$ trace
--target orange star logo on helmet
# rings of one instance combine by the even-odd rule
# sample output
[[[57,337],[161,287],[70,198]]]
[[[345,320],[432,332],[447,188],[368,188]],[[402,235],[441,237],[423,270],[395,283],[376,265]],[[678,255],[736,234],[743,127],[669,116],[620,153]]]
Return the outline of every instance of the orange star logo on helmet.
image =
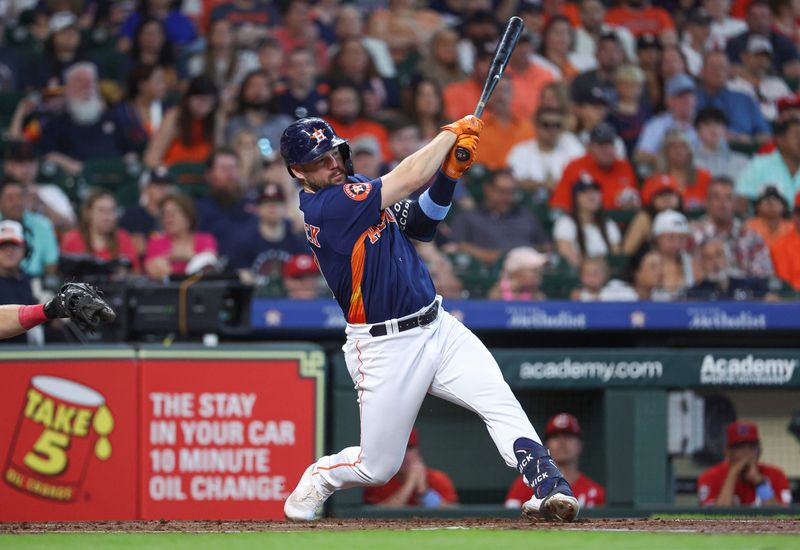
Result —
[[[310,135],[310,139],[315,139],[318,144],[328,139],[324,132],[324,130],[320,128],[315,128],[313,133]]]

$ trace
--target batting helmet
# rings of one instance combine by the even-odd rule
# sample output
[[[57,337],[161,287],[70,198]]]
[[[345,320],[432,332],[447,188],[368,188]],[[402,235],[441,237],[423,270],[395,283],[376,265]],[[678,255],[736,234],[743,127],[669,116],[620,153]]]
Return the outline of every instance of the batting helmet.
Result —
[[[310,117],[300,119],[289,125],[284,131],[281,138],[280,151],[291,177],[296,177],[290,167],[291,165],[308,163],[328,153],[337,147],[345,163],[345,170],[348,175],[353,175],[350,147],[346,139],[337,136],[330,124],[321,118]]]

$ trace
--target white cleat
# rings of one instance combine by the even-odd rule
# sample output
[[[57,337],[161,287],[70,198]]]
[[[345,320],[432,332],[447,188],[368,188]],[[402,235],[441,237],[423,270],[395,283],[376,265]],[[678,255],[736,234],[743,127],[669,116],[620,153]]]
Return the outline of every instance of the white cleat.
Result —
[[[571,522],[576,519],[580,510],[580,505],[575,497],[562,493],[555,492],[549,495],[543,499],[539,499],[534,496],[522,505],[522,515],[531,520],[536,521],[541,520],[553,522]]]
[[[323,505],[327,498],[321,495],[314,485],[312,478],[314,463],[306,469],[306,470],[294,490],[287,499],[284,505],[284,512],[287,519],[294,521],[313,521],[320,518]]]

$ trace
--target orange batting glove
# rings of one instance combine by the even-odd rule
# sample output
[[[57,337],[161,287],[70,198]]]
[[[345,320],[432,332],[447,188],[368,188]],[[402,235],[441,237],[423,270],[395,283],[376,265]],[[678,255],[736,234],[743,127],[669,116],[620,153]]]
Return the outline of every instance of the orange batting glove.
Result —
[[[478,136],[483,128],[483,122],[478,118],[473,115],[467,115],[466,117],[441,127],[441,130],[450,131],[456,134],[456,136],[460,136],[464,134]]]
[[[449,152],[442,165],[442,171],[450,178],[455,180],[460,178],[470,167],[475,161],[477,157],[477,149],[479,141],[479,137],[472,135],[462,135],[457,138],[456,142]]]

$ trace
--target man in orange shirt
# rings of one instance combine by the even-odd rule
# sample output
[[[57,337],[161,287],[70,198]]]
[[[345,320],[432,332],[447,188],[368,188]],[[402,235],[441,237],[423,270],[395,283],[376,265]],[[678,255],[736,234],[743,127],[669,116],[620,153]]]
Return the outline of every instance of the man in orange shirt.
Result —
[[[800,254],[797,253],[800,251],[800,192],[799,190],[794,199],[794,209],[793,214],[794,228],[790,232],[775,240],[770,248],[773,264],[778,277],[792,286],[795,290],[800,291]]]
[[[551,208],[567,211],[572,210],[572,187],[575,182],[581,180],[585,174],[601,185],[603,198],[603,208],[609,209],[634,208],[640,206],[640,200],[636,177],[631,164],[626,160],[616,158],[614,143],[617,135],[613,127],[605,122],[600,122],[591,131],[587,154],[574,160],[567,165],[550,199]]]
[[[658,36],[663,44],[674,44],[677,38],[674,21],[668,12],[662,8],[652,6],[650,0],[620,0],[620,5],[609,9],[606,16],[606,22],[613,25],[624,26],[636,37],[649,33]]]
[[[528,33],[523,33],[511,56],[507,69],[507,74],[510,78],[514,89],[511,107],[512,112],[522,119],[531,120],[536,112],[540,102],[541,93],[544,87],[555,79],[553,73],[546,68],[536,64],[530,58],[534,51],[533,36]],[[481,78],[485,78],[486,71]]]
[[[418,446],[418,432],[414,427],[410,435],[404,459],[399,471],[389,482],[382,486],[372,487],[366,487],[364,491],[364,503],[390,507],[417,506],[428,508],[438,508],[458,502],[458,495],[450,478],[445,472],[427,467],[424,462]]]
[[[466,79],[447,85],[442,91],[445,117],[457,119],[473,113],[480,96],[493,54],[493,47],[490,43],[476,44],[473,66],[473,71]]]
[[[483,116],[484,126],[482,134],[483,141],[477,162],[494,171],[507,166],[507,158],[512,148],[517,144],[534,137],[535,132],[532,122],[528,119],[521,118],[512,111],[512,83],[507,79],[501,79],[496,86],[495,90]]]
[[[338,135],[343,138],[354,141],[364,136],[373,136],[380,145],[383,162],[389,162],[393,159],[389,145],[388,132],[385,127],[362,116],[363,108],[362,98],[358,89],[353,83],[340,83],[332,88],[329,96],[330,102],[329,120]]]

